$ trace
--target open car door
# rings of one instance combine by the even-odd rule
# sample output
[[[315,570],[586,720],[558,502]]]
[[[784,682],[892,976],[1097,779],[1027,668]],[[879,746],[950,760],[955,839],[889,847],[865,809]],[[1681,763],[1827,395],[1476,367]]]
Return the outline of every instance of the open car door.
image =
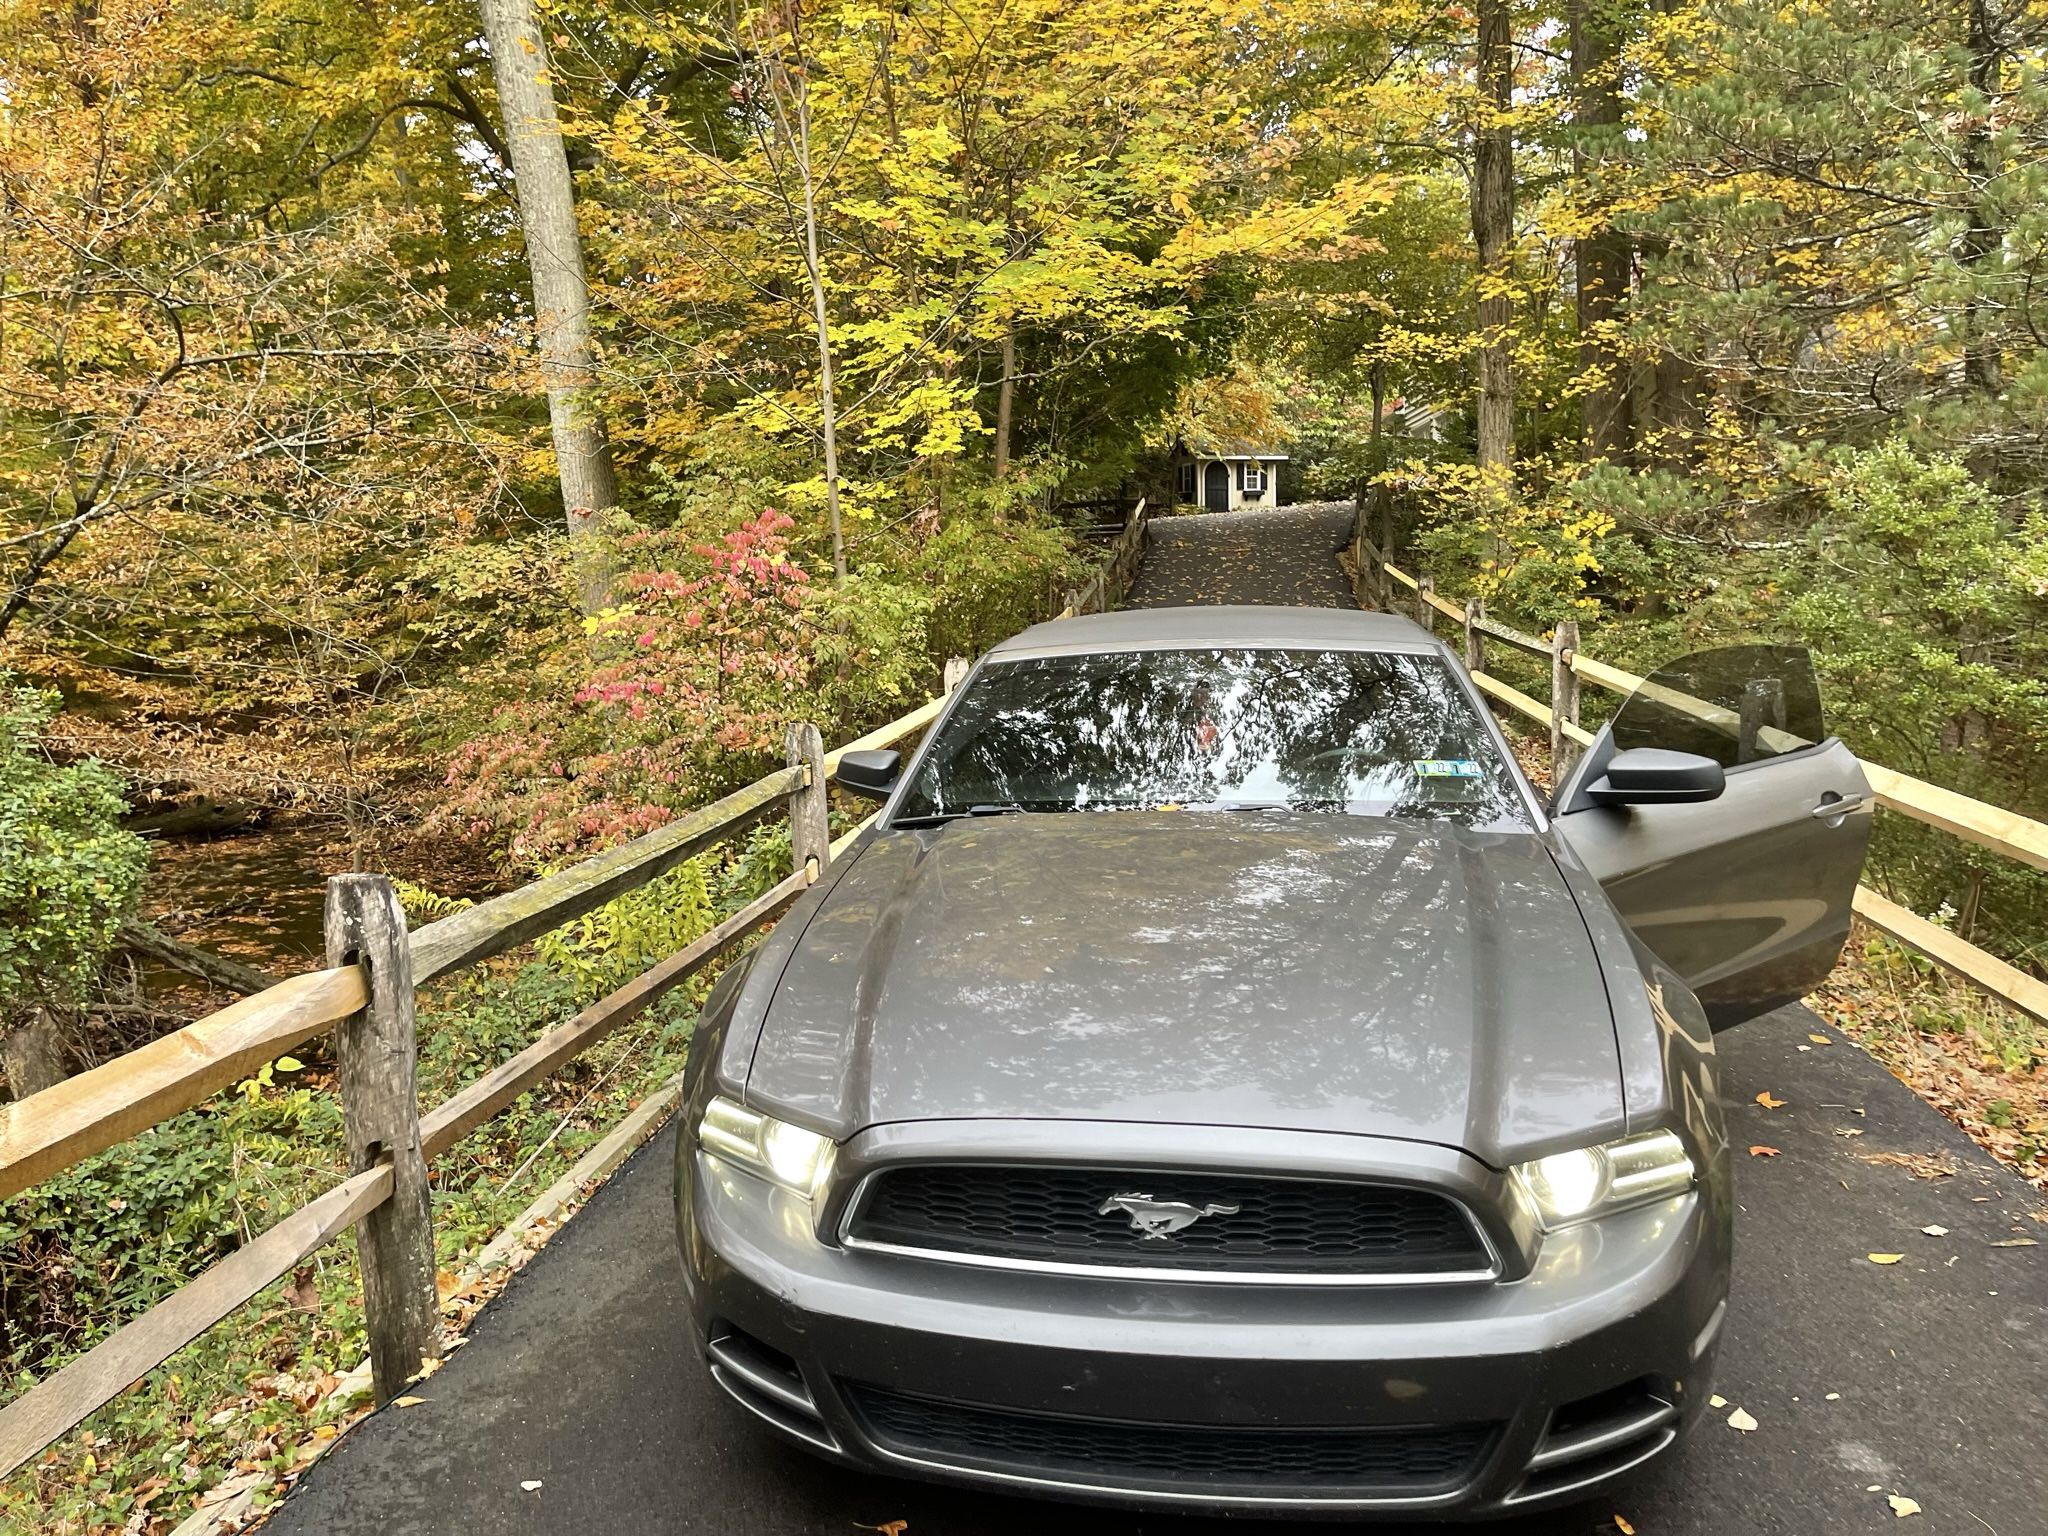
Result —
[[[1739,1022],[1811,992],[1829,974],[1849,933],[1852,901],[1869,839],[1874,801],[1854,754],[1825,731],[1817,685],[1807,652],[1797,647],[1743,646],[1696,653],[1659,670],[1632,694],[1575,768],[1555,801],[1555,828],[1601,883],[1640,939],[1692,985],[1716,1028]],[[1717,797],[1693,803],[1615,805],[1595,803],[1615,756],[1642,747],[1711,757],[1725,772],[1725,786]]]

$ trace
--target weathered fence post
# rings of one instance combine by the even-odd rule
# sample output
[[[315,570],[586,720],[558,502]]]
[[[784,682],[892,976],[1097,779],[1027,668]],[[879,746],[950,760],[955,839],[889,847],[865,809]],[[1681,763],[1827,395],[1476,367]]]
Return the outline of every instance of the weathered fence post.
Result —
[[[350,1176],[388,1160],[394,1174],[390,1198],[367,1213],[356,1228],[374,1396],[380,1405],[397,1396],[426,1360],[441,1354],[438,1298],[429,1191],[418,1117],[415,998],[405,916],[390,879],[378,874],[344,874],[328,879],[324,916],[325,955],[328,967],[360,964],[367,974],[367,1007],[337,1024],[334,1034]]]
[[[943,694],[949,695],[959,687],[971,669],[971,662],[965,657],[951,657],[944,663],[942,689]]]
[[[1482,600],[1476,597],[1467,597],[1464,613],[1464,650],[1465,660],[1469,673],[1482,673],[1485,669],[1483,637],[1479,625],[1484,616],[1484,605]]]
[[[1371,610],[1377,607],[1372,595],[1371,573],[1368,567],[1370,545],[1363,535],[1355,532],[1350,549],[1352,564],[1352,594],[1354,602],[1360,609]]]
[[[1550,741],[1553,789],[1560,789],[1578,753],[1577,745],[1566,733],[1566,725],[1578,725],[1580,696],[1579,679],[1571,664],[1580,642],[1577,622],[1568,620],[1559,623],[1554,631],[1551,648],[1552,673]]]
[[[1415,620],[1426,630],[1433,631],[1433,609],[1428,599],[1434,592],[1433,578],[1427,575],[1419,575],[1415,591]]]
[[[827,782],[821,733],[814,724],[800,723],[789,726],[785,736],[786,760],[790,766],[802,768],[802,782],[788,797],[794,872],[805,874],[813,884],[824,874],[830,855]]]
[[[1360,569],[1366,600],[1374,611],[1390,612],[1391,579],[1387,576],[1384,563],[1387,558],[1383,550],[1370,539],[1362,537],[1360,541]]]
[[[1785,725],[1786,713],[1782,679],[1758,678],[1747,681],[1739,706],[1737,754],[1738,764],[1756,760],[1762,731],[1767,727],[1782,731]]]

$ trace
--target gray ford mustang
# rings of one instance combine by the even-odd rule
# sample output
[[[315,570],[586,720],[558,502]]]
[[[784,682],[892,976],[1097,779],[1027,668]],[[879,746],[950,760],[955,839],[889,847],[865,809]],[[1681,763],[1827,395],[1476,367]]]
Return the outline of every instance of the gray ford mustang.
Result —
[[[1855,758],[1826,734],[1805,654],[1767,646],[1704,653],[1657,673],[1621,710],[1546,808],[1451,652],[1406,620],[1335,610],[1215,607],[1120,613],[1037,626],[982,659],[906,765],[892,751],[846,755],[841,786],[885,802],[878,822],[711,993],[695,1038],[676,1180],[680,1240],[695,1338],[718,1385],[780,1434],[844,1463],[956,1482],[1127,1504],[1311,1514],[1493,1515],[1576,1498],[1669,1449],[1705,1407],[1729,1281],[1731,1184],[1711,1033],[1809,991],[1838,956],[1869,830],[1871,797]]]

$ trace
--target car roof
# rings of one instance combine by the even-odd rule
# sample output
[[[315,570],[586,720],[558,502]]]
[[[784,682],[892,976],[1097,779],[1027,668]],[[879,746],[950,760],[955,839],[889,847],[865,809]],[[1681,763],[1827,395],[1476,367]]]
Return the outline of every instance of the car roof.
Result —
[[[1132,650],[1207,647],[1380,651],[1436,653],[1441,645],[1415,622],[1394,615],[1337,608],[1245,605],[1206,605],[1117,611],[1058,619],[1034,626],[990,649],[991,660]]]

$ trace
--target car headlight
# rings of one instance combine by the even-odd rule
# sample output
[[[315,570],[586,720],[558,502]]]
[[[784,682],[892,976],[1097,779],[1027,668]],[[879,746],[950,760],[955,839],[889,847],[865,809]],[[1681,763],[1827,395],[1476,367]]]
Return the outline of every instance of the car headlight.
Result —
[[[813,1198],[828,1181],[836,1153],[836,1144],[825,1136],[748,1108],[720,1095],[709,1102],[697,1132],[700,1147],[805,1197]]]
[[[1511,1175],[1545,1231],[1552,1231],[1632,1206],[1683,1193],[1694,1185],[1696,1169],[1679,1136],[1668,1130],[1634,1136],[1601,1145],[1556,1154],[1514,1167]]]

